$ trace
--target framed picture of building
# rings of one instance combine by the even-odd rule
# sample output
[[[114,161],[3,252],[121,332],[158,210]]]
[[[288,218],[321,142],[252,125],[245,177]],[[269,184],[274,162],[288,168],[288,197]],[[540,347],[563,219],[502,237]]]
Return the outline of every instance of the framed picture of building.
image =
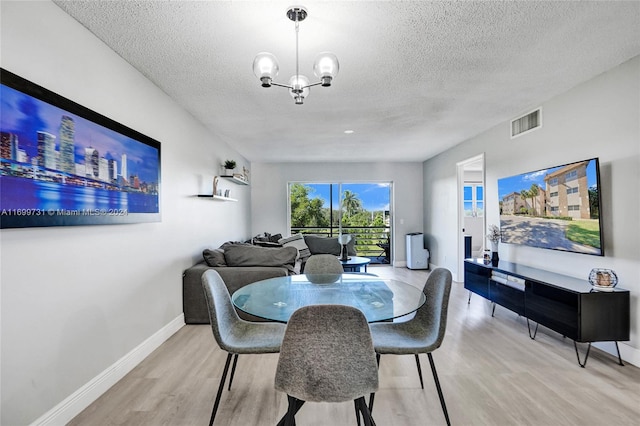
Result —
[[[0,95],[1,103],[0,126],[0,228],[116,224],[160,221],[161,145],[155,140],[4,69],[0,69]]]

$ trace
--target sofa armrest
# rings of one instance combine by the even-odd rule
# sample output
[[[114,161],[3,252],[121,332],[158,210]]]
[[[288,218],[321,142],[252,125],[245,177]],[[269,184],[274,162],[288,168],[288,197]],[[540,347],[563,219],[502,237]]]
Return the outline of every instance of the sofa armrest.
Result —
[[[209,324],[209,316],[201,280],[204,272],[209,269],[216,270],[224,281],[229,291],[230,295],[238,289],[248,284],[265,279],[288,275],[288,270],[283,267],[263,267],[259,266],[251,267],[210,267],[205,262],[201,262],[185,270],[183,274],[183,308],[186,324]],[[246,320],[255,321],[261,319],[246,314],[237,310],[240,317]]]

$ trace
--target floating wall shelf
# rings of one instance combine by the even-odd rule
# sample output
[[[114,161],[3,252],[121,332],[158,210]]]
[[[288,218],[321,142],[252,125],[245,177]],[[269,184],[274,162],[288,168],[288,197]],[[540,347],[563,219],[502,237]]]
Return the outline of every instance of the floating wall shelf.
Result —
[[[235,202],[239,200],[233,198],[220,196],[216,195],[198,194],[198,197],[205,198],[210,198],[214,200],[221,201],[231,201]]]
[[[219,177],[229,180],[237,184],[242,185],[249,185],[249,182],[246,181],[237,177],[230,175],[223,175]]]

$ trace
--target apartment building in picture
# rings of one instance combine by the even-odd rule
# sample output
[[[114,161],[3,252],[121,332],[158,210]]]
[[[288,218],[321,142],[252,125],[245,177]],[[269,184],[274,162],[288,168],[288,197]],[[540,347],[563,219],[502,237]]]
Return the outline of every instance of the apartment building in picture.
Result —
[[[589,191],[586,172],[586,168],[589,162],[584,161],[563,167],[545,176],[545,180],[547,195],[546,214],[549,216],[561,216],[570,217],[578,219],[590,219]]]

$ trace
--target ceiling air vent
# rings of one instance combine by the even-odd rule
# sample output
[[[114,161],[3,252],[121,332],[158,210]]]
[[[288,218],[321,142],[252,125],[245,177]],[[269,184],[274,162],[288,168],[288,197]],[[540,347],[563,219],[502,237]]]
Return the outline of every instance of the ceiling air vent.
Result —
[[[539,108],[525,115],[515,119],[511,121],[511,138],[514,138],[523,134],[534,130],[541,127],[541,108]]]

